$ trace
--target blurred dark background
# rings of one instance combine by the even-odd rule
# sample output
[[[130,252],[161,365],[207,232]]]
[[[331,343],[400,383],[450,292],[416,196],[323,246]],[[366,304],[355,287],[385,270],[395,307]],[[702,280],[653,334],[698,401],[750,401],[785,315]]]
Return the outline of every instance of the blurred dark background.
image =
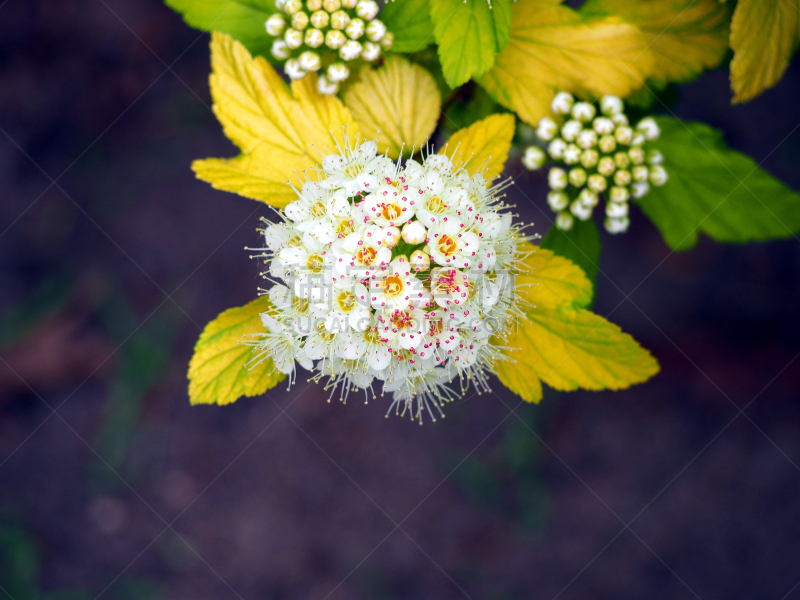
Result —
[[[474,396],[448,407],[446,420],[421,427],[397,418],[383,419],[387,399],[343,405],[306,381],[225,407],[190,407],[186,392],[185,369],[200,328],[221,311],[253,299],[259,282],[257,266],[242,248],[259,244],[255,228],[270,211],[260,204],[215,190],[193,178],[191,159],[235,153],[208,107],[208,36],[191,29],[157,0],[0,0],[0,561],[0,595],[16,600],[65,598],[370,599],[800,598],[800,304],[800,240],[724,247],[703,238],[692,252],[674,255],[639,212],[627,236],[605,236],[596,309],[628,330],[660,359],[663,372],[649,383],[620,393],[547,393],[541,405],[517,407],[517,399],[497,383],[496,394]],[[714,71],[683,89],[674,109],[682,118],[703,120],[724,130],[728,142],[798,189],[800,67],[793,66],[778,86],[750,104],[731,108],[726,71]],[[542,235],[549,225],[543,176],[522,173],[514,201]],[[511,160],[507,174],[520,174],[519,160]]]

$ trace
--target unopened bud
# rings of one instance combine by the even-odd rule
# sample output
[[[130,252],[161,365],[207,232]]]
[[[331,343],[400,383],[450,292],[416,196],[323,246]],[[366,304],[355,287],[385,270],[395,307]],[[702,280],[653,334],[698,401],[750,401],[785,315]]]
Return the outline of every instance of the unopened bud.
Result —
[[[311,12],[318,11],[322,8],[323,4],[322,0],[306,0],[306,9]]]
[[[622,168],[621,170],[617,170],[614,174],[614,183],[618,186],[626,186],[630,184],[632,179],[631,172]]]
[[[630,127],[626,126],[619,126],[615,131],[615,137],[616,141],[620,144],[626,145],[630,144],[633,137],[633,131]]]
[[[379,5],[373,0],[358,0],[356,7],[356,14],[361,18],[367,21],[374,19],[377,15],[379,11]]]
[[[547,203],[554,212],[558,212],[565,209],[569,204],[570,200],[568,195],[562,191],[550,191],[547,196]]]
[[[636,132],[633,136],[631,140],[630,145],[634,147],[640,147],[645,143],[646,139],[644,134]]]
[[[351,39],[356,40],[360,38],[364,35],[365,31],[365,24],[363,20],[359,18],[356,18],[351,20],[349,24],[346,26],[345,31],[346,33]]]
[[[574,103],[574,99],[572,95],[566,92],[560,92],[552,99],[551,108],[555,114],[564,115],[569,114]]]
[[[645,181],[637,182],[632,184],[632,196],[634,199],[638,199],[644,196],[649,192],[650,186],[649,182]]]
[[[394,248],[397,244],[401,238],[401,232],[399,228],[394,226],[384,229],[384,233],[386,237],[383,242],[383,245],[388,248]]]
[[[652,141],[657,140],[660,134],[660,128],[653,117],[648,117],[643,119],[636,125],[636,129],[643,134],[648,141]]]
[[[322,6],[327,12],[332,13],[339,10],[341,7],[341,0],[323,0]]]
[[[625,114],[620,112],[610,117],[612,121],[617,127],[624,126],[628,126],[629,124],[628,118]]]
[[[335,82],[340,82],[346,80],[349,76],[350,72],[348,67],[344,63],[338,62],[330,65],[327,70],[327,76],[330,81]]]
[[[659,165],[653,165],[649,170],[649,179],[650,183],[657,187],[663,185],[667,182],[668,178],[668,174],[666,170],[663,166]]]
[[[589,207],[576,200],[570,206],[570,212],[577,218],[582,221],[587,221],[591,216],[593,208]]]
[[[358,0],[342,0],[342,4],[343,8],[348,9],[355,9],[358,2]]]
[[[326,32],[325,42],[326,46],[330,48],[335,50],[340,48],[348,41],[346,36],[343,32],[336,30],[330,30]]]
[[[563,161],[568,165],[578,164],[581,153],[581,149],[577,145],[573,144],[568,144],[564,151],[563,157]]]
[[[389,50],[393,46],[394,38],[394,34],[387,31],[384,36],[380,39],[380,43],[381,47],[385,50]],[[372,23],[377,22],[376,20]]]
[[[339,90],[339,84],[335,82],[331,81],[324,75],[320,75],[317,80],[317,89],[321,94],[328,95],[335,95]]]
[[[291,21],[292,27],[300,31],[304,30],[308,27],[309,23],[309,18],[306,12],[300,11],[293,15]]]
[[[631,171],[632,180],[635,182],[647,181],[649,173],[647,166],[643,165],[637,165],[632,168]]]
[[[301,67],[298,60],[289,58],[284,64],[284,69],[288,77],[293,80],[298,80],[303,78],[307,74],[305,70]]]
[[[302,0],[287,0],[283,5],[283,12],[291,16],[303,9],[302,8]]]
[[[322,29],[326,28],[329,24],[330,20],[330,16],[328,12],[322,10],[318,10],[311,15],[310,20],[311,25],[318,29]]]
[[[599,160],[597,167],[598,173],[602,175],[607,177],[612,175],[616,169],[616,165],[612,157],[606,156]]]
[[[266,20],[265,25],[266,32],[271,36],[277,37],[283,34],[286,26],[286,20],[282,14],[278,13],[272,15]]]
[[[582,122],[575,120],[570,120],[565,123],[561,130],[561,136],[564,140],[568,142],[572,142],[576,140],[578,135],[582,131],[583,127]]]
[[[288,47],[293,50],[299,48],[303,43],[303,33],[293,28],[287,28],[284,34],[284,39]]]
[[[361,58],[368,62],[371,62],[377,59],[381,54],[381,48],[379,44],[374,42],[369,41],[365,41],[362,45],[362,51]]]
[[[609,191],[609,200],[612,202],[627,202],[630,197],[630,193],[627,187],[616,186],[612,186]]]
[[[644,163],[645,157],[644,152],[641,148],[637,147],[633,147],[628,150],[628,155],[632,164],[636,165],[640,165]]]
[[[423,224],[419,221],[412,221],[407,223],[403,226],[402,233],[402,238],[408,245],[417,245],[423,243],[427,236],[427,231]]]
[[[541,140],[547,142],[551,141],[554,138],[558,131],[558,126],[554,120],[548,117],[544,117],[539,121],[536,133],[537,137]]]
[[[416,250],[410,255],[409,262],[413,270],[418,273],[427,271],[430,267],[430,259],[429,255],[421,250]]]
[[[271,48],[271,52],[272,56],[278,60],[285,60],[291,56],[291,50],[286,43],[284,39],[280,38],[275,40],[274,40]]]
[[[542,149],[536,146],[531,146],[526,149],[522,159],[522,163],[525,168],[533,171],[538,170],[543,166],[546,160],[546,154]]]
[[[304,36],[304,43],[308,46],[312,48],[317,48],[323,45],[325,38],[323,32],[318,29],[312,27],[306,30]]]
[[[613,133],[616,126],[612,120],[606,117],[597,117],[593,122],[593,128],[595,132],[599,135],[605,135]]]
[[[548,177],[549,187],[554,190],[562,190],[568,186],[568,180],[567,173],[561,168],[554,167],[549,170]]]
[[[623,169],[627,168],[630,164],[630,159],[627,153],[623,152],[619,152],[614,155],[615,164],[618,168]]]
[[[587,179],[587,172],[582,168],[578,167],[570,170],[568,178],[570,183],[575,187],[582,187],[586,183]]]
[[[318,54],[312,51],[305,51],[298,58],[300,66],[307,71],[317,72],[321,67],[321,60]]]
[[[606,190],[607,186],[607,182],[606,178],[598,174],[594,174],[589,176],[587,181],[587,185],[589,189],[597,193],[601,193]]]
[[[577,143],[581,148],[588,149],[592,148],[597,145],[597,135],[592,129],[586,129],[581,131],[577,139]]]
[[[339,50],[339,55],[342,60],[349,61],[357,59],[360,55],[363,48],[361,44],[354,40],[348,40]]]
[[[592,120],[596,113],[596,109],[592,104],[585,102],[576,102],[571,109],[571,114],[573,118],[583,122],[588,122]]]
[[[659,165],[663,163],[663,155],[659,150],[655,149],[647,150],[646,160],[649,164],[654,165]]]
[[[350,22],[350,17],[344,10],[339,10],[331,14],[331,21],[330,25],[333,29],[338,30],[344,30]]]
[[[577,198],[579,202],[588,207],[593,207],[597,205],[599,201],[599,197],[597,193],[589,189],[584,188],[580,193]]]
[[[607,218],[604,223],[604,226],[608,233],[613,234],[624,233],[629,227],[630,222],[628,217],[624,217],[620,218]]]
[[[555,138],[548,146],[548,152],[552,158],[557,160],[561,160],[563,156],[565,150],[567,146],[566,142],[560,138]]]
[[[567,212],[563,211],[557,215],[555,223],[556,227],[561,230],[566,231],[570,230],[574,224],[574,220],[571,214]]]
[[[599,138],[598,145],[599,149],[604,153],[609,154],[613,152],[616,148],[616,141],[614,136],[610,134],[606,134]]]
[[[601,98],[600,103],[602,113],[608,116],[612,116],[621,113],[624,107],[621,99],[612,95],[606,95]]]
[[[585,150],[581,153],[580,162],[584,168],[589,169],[593,168],[597,163],[599,159],[599,153],[595,150],[591,149],[589,150]]]
[[[387,33],[385,24],[379,20],[375,20],[368,23],[365,30],[367,38],[371,41],[376,42],[382,41]]]

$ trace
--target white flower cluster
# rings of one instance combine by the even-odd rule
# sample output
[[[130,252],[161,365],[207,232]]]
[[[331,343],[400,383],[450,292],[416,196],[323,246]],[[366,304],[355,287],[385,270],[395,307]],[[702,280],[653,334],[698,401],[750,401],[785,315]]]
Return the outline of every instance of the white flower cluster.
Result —
[[[363,390],[368,400],[375,380],[382,381],[382,391],[394,393],[389,410],[421,420],[424,411],[441,413],[441,404],[463,395],[471,380],[478,390],[488,390],[485,373],[501,355],[489,338],[506,336],[511,314],[517,311],[510,274],[515,263],[519,234],[498,195],[501,186],[489,187],[481,174],[470,175],[463,167],[456,168],[446,155],[430,154],[422,161],[394,161],[377,153],[377,143],[370,141],[337,149],[339,153],[324,156],[318,181],[307,181],[297,193],[298,197],[281,212],[282,222],[265,227],[266,247],[261,255],[270,268],[264,276],[275,283],[266,291],[274,308],[261,316],[268,332],[255,341],[257,361],[270,357],[279,371],[294,376],[296,363],[316,372],[315,379],[327,378],[329,388],[338,389],[343,402],[350,391]],[[447,387],[458,375],[460,392]]]
[[[540,141],[547,143],[546,151],[536,145],[526,148],[522,163],[529,170],[538,170],[544,166],[549,157],[564,166],[551,168],[548,174],[549,188],[548,203],[553,211],[557,213],[556,226],[564,231],[573,227],[574,219],[589,220],[601,194],[607,197],[605,227],[612,234],[624,232],[629,228],[629,198],[638,199],[647,194],[651,185],[660,186],[667,182],[668,174],[662,165],[663,157],[658,150],[647,148],[647,143],[658,139],[660,131],[656,122],[651,116],[641,120],[632,128],[625,114],[622,99],[609,95],[602,97],[599,103],[599,116],[596,105],[585,102],[575,102],[571,94],[560,92],[554,98],[551,108],[557,119],[566,119],[561,126],[552,118],[546,117],[540,120],[536,133]]]
[[[275,37],[271,50],[272,57],[283,61],[286,74],[293,80],[301,79],[311,72],[324,71],[319,75],[317,86],[319,93],[332,95],[338,92],[340,83],[349,77],[350,69],[346,64],[360,58],[368,62],[374,61],[381,55],[381,51],[390,49],[394,39],[383,22],[376,18],[380,8],[375,0],[275,0],[276,7],[280,12],[271,15],[266,21],[265,26],[268,34]]]

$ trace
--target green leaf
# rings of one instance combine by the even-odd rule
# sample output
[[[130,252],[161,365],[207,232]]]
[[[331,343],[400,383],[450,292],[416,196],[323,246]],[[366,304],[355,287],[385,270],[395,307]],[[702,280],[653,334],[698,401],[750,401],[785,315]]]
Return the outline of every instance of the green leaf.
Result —
[[[665,240],[675,250],[686,250],[695,246],[700,231],[720,242],[746,242],[788,238],[800,231],[800,196],[758,166],[752,159],[727,147],[720,132],[702,123],[681,121],[666,117],[658,117],[661,139],[651,144],[662,152],[669,179],[663,187],[651,187],[650,192],[637,202],[661,232]]]
[[[243,396],[256,396],[277,385],[286,376],[276,370],[271,359],[267,358],[256,365],[248,364],[255,356],[252,346],[240,343],[252,339],[251,335],[267,332],[259,316],[272,307],[268,297],[263,296],[246,305],[225,311],[205,327],[195,347],[188,374],[190,399],[192,404],[228,404]]]
[[[778,82],[781,78],[800,42],[800,2],[796,0],[738,0],[731,24],[730,45],[734,52],[734,57],[730,65],[731,85],[734,95],[733,103],[739,103],[752,99]]]
[[[414,53],[422,50],[434,43],[433,26],[430,16],[429,0],[402,0],[393,2],[387,2],[381,11],[379,17],[385,24],[390,32],[394,35],[394,41],[392,47],[392,52],[409,53]]]
[[[264,56],[272,63],[270,51],[273,40],[265,31],[265,20],[277,11],[272,0],[165,0],[167,5],[181,14],[188,25],[206,32],[219,31],[228,34],[245,45],[251,54]]]
[[[489,95],[485,90],[476,84],[473,84],[471,95],[467,98],[457,98],[446,110],[443,125],[449,130],[454,132],[467,127],[497,112],[502,112],[501,108]]]
[[[484,74],[494,65],[495,55],[501,51],[509,40],[512,14],[511,0],[495,0],[490,8],[487,0],[431,0],[431,18],[434,24],[434,35],[439,48],[439,55],[446,81],[451,88],[457,87],[472,78]]]
[[[601,246],[599,234],[596,224],[592,220],[585,221],[575,220],[573,227],[568,231],[564,231],[552,226],[540,243],[540,247],[548,249],[555,254],[568,259],[580,267],[592,283],[593,289],[596,285]]]

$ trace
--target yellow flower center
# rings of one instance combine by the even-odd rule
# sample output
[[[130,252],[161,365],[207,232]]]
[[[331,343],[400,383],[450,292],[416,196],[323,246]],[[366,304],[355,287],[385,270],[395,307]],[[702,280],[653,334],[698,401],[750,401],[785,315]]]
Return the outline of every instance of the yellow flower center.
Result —
[[[401,294],[404,289],[404,283],[400,276],[395,274],[396,275],[390,275],[385,278],[383,282],[383,290],[386,295],[390,297],[395,297]]]
[[[326,206],[321,201],[317,201],[310,209],[310,215],[314,218],[323,218],[326,214]]]
[[[337,227],[336,231],[339,237],[342,238],[354,232],[355,226],[353,220],[345,220],[340,221],[339,225]]]
[[[328,332],[325,328],[324,323],[318,323],[317,328],[318,334],[324,342],[329,343],[333,341],[335,334]]]
[[[342,312],[350,312],[354,308],[356,301],[356,296],[352,293],[348,291],[342,291],[337,297],[337,303],[339,307]]]
[[[457,249],[457,244],[455,240],[450,236],[445,234],[438,238],[436,245],[440,253],[446,257],[453,255]]]
[[[314,254],[308,257],[307,264],[309,271],[315,274],[318,274],[322,272],[324,263],[324,259],[320,255]]]
[[[364,165],[358,164],[352,164],[345,168],[344,172],[347,177],[352,179],[356,177],[362,173],[364,169]]]
[[[375,261],[377,255],[377,251],[372,247],[366,247],[360,246],[356,253],[356,261],[360,264],[364,266],[371,266]]]
[[[294,296],[292,302],[293,306],[298,313],[303,314],[308,311],[309,303],[307,299],[300,298],[299,296]]]
[[[387,220],[393,221],[400,217],[402,213],[402,208],[398,205],[393,203],[385,204],[381,212],[382,217]]]
[[[368,343],[373,344],[381,344],[381,338],[379,333],[377,327],[370,327],[365,330],[364,334],[364,338]]]
[[[446,204],[437,196],[430,196],[426,201],[426,209],[430,212],[434,214],[440,214],[444,212],[446,208]]]

